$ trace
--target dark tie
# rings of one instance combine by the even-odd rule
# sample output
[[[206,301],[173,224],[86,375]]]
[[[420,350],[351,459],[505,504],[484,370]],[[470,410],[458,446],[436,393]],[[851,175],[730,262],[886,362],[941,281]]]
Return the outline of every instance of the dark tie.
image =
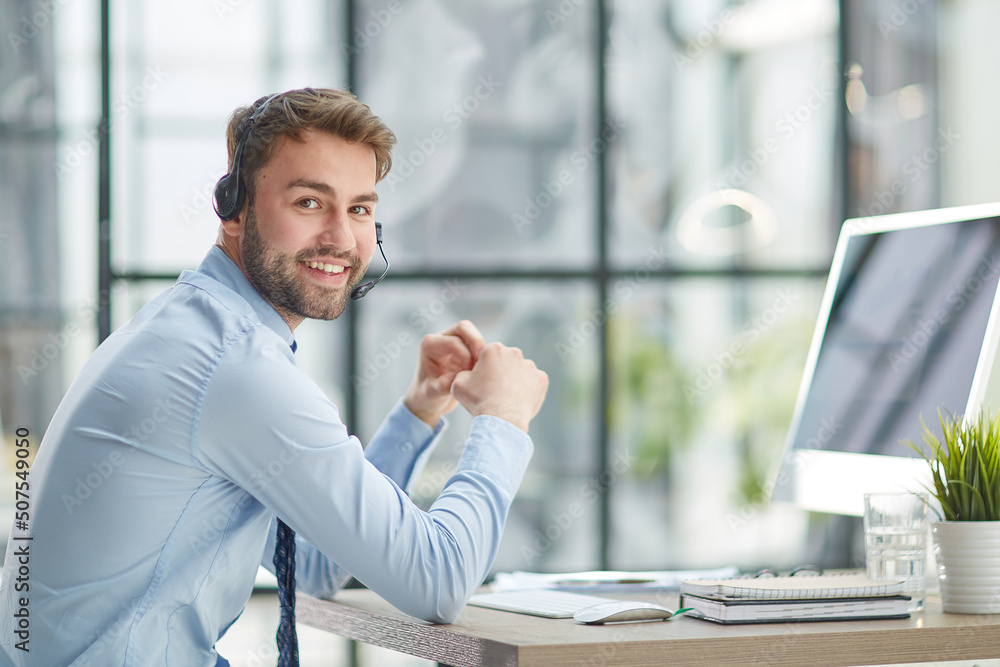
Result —
[[[278,583],[278,592],[281,609],[281,618],[276,636],[277,646],[279,652],[278,667],[299,667],[297,637],[295,623],[295,532],[279,518],[277,529],[276,547],[273,562]],[[294,355],[297,347],[297,341],[292,340],[290,347]]]
[[[295,624],[295,582],[294,578],[295,562],[295,550],[294,531],[279,518],[277,529],[277,537],[275,553],[273,561],[278,584],[278,594],[281,607],[281,618],[276,637],[279,655],[277,667],[299,667],[297,639]]]

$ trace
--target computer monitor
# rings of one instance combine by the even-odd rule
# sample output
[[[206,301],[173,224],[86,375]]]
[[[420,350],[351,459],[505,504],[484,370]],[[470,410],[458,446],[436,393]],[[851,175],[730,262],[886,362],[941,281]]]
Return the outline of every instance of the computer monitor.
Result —
[[[860,516],[863,512],[863,496],[865,492],[923,490],[930,479],[930,467],[900,440],[922,444],[921,418],[940,436],[939,409],[972,416],[984,405],[1000,408],[994,383],[989,383],[997,344],[1000,267],[1000,203],[846,220],[839,236],[781,462],[773,481],[773,500],[791,502],[809,511]]]

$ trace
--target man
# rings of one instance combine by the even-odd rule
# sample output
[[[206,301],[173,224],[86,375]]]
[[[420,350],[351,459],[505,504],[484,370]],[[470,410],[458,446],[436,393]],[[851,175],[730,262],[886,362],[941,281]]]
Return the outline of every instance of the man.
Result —
[[[68,391],[45,434],[30,475],[30,526],[13,527],[5,563],[16,563],[15,550],[30,545],[29,589],[16,591],[15,568],[4,567],[0,637],[8,662],[18,665],[225,665],[213,646],[239,614],[251,592],[259,563],[271,568],[280,524],[295,532],[294,566],[299,591],[329,597],[352,575],[406,613],[434,622],[451,622],[486,575],[496,551],[509,506],[533,451],[527,428],[544,400],[548,378],[516,349],[485,341],[474,325],[466,321],[421,341],[417,371],[409,388],[364,450],[341,421],[337,409],[294,363],[294,330],[304,318],[334,319],[342,313],[352,289],[361,279],[375,249],[376,183],[388,173],[394,136],[365,106],[343,91],[307,89],[287,92],[234,113],[227,131],[231,172],[241,177],[247,196],[235,211],[222,213],[219,239],[196,272],[185,271],[172,288],[152,301],[100,346]],[[475,417],[456,472],[427,512],[417,509],[405,494],[443,429],[442,417],[459,403]],[[22,608],[30,610],[27,625],[14,615]]]

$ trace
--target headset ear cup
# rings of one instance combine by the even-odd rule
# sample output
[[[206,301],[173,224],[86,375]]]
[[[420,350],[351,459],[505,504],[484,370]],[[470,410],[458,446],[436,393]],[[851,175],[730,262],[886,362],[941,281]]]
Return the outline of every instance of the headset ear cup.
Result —
[[[217,215],[223,220],[232,220],[237,216],[242,207],[245,195],[241,180],[238,175],[231,173],[221,177],[216,186],[214,194],[214,205]]]
[[[214,207],[217,214],[224,221],[232,220],[238,215],[242,208],[246,194],[246,189],[240,174],[241,163],[245,144],[255,121],[267,108],[271,101],[278,97],[282,93],[276,93],[265,100],[261,106],[251,115],[235,149],[231,171],[220,179],[217,183],[214,194]]]

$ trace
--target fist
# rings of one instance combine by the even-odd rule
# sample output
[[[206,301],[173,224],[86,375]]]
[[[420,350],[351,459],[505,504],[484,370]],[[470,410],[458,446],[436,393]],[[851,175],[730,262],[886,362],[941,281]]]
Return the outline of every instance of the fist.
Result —
[[[541,408],[548,388],[548,375],[536,367],[535,362],[525,358],[520,349],[492,342],[482,349],[475,364],[471,369],[458,372],[452,384],[451,392],[455,399],[474,416],[489,415],[504,419],[527,432],[529,423]]]

